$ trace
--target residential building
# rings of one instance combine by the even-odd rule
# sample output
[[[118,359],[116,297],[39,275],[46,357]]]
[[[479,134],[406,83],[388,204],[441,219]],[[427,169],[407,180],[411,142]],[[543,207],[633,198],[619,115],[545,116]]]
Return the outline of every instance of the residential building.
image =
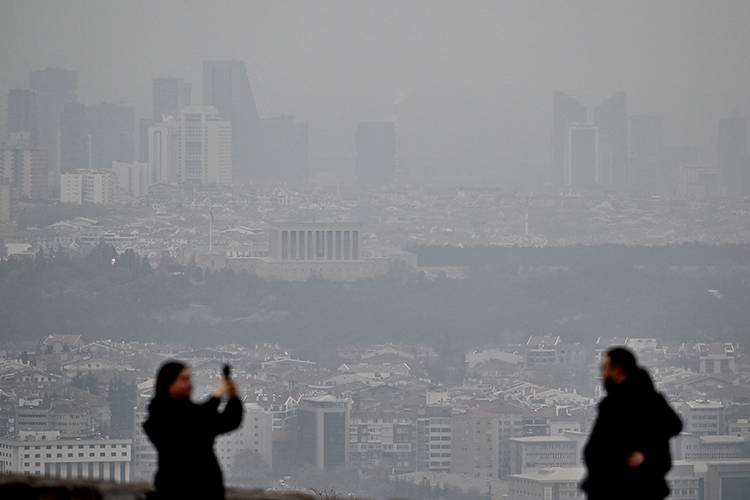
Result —
[[[451,473],[465,474],[475,478],[497,478],[500,467],[499,461],[500,457],[499,446],[500,442],[499,431],[500,418],[497,414],[475,410],[470,410],[454,414],[451,420],[452,437],[451,444]]]
[[[230,433],[218,437],[215,446],[216,454],[226,477],[240,478],[249,471],[244,470],[249,467],[263,468],[269,471],[272,467],[272,435],[273,431],[272,414],[255,403],[244,403],[245,412],[240,428]]]
[[[385,413],[372,415],[364,414],[351,417],[349,429],[350,453],[350,466],[362,470],[384,469],[396,474],[415,472],[415,460],[416,424],[413,418],[406,416],[401,416],[396,413]]]
[[[421,472],[450,472],[452,467],[452,409],[448,406],[428,406],[421,410],[417,419],[416,436],[416,471]]]
[[[20,198],[28,200],[44,200],[50,198],[50,176],[47,150],[27,145],[17,144],[0,149],[0,177],[4,177],[14,189],[16,195]]]
[[[115,196],[115,174],[110,170],[106,171],[84,170],[77,170],[61,175],[61,181],[60,200],[62,203],[79,204],[110,204],[114,202]]]

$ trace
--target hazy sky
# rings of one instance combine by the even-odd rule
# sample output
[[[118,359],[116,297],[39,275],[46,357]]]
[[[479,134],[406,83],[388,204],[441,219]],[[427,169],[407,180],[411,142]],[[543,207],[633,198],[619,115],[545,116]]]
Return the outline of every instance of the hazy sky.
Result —
[[[424,128],[437,145],[426,156],[443,154],[448,147],[452,156],[506,158],[537,163],[548,161],[552,90],[561,89],[592,105],[617,90],[627,90],[633,113],[660,113],[666,115],[669,142],[692,142],[709,149],[719,115],[750,111],[750,0],[689,0],[443,1],[427,0],[365,1],[104,1],[0,0],[0,91],[28,85],[28,71],[52,65],[79,70],[81,100],[90,104],[102,100],[135,103],[141,116],[150,115],[151,77],[169,75],[182,76],[194,83],[194,96],[200,96],[200,72],[203,59],[243,59],[247,66],[261,116],[290,112],[310,121],[311,153],[316,156],[351,155],[354,122],[360,119],[385,119],[393,117],[393,101],[400,98],[403,127]],[[457,132],[465,137],[451,146],[437,146]]]

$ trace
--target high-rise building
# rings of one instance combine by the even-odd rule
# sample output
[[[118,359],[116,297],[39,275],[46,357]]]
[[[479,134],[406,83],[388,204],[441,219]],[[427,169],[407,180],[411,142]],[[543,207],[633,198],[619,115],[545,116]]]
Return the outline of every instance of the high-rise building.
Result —
[[[245,411],[242,423],[239,429],[218,438],[215,447],[218,460],[226,477],[241,479],[254,469],[262,468],[269,471],[272,467],[272,438],[273,428],[271,412],[265,410],[256,403],[244,403]]]
[[[627,93],[619,92],[604,101],[594,109],[594,124],[598,129],[598,173],[597,178],[598,184],[619,189],[625,189],[628,185],[629,180],[628,167],[628,120]]]
[[[8,95],[7,118],[8,133],[25,133],[31,142],[36,144],[38,140],[37,122],[36,115],[36,97],[33,91],[26,89],[11,89]]]
[[[270,180],[282,181],[292,184],[306,184],[308,177],[308,128],[306,122],[296,122],[292,116],[284,116],[265,118],[261,121],[262,131],[262,142],[264,149],[265,177]]]
[[[452,468],[452,424],[451,420],[452,409],[448,406],[431,405],[421,410],[417,418],[416,441],[416,471],[421,472],[450,472]]]
[[[41,200],[50,198],[49,181],[49,171],[47,151],[45,149],[33,147],[21,144],[0,148],[0,177],[5,177],[12,186],[19,197],[30,200]]]
[[[363,122],[358,124],[355,141],[356,167],[356,177],[358,184],[366,186],[380,186],[392,184],[395,178],[396,144],[395,125],[391,122]]]
[[[566,169],[566,185],[578,187],[590,187],[598,184],[598,148],[599,144],[597,127],[589,124],[571,124],[568,129],[568,139]]]
[[[64,173],[79,169],[90,168],[90,143],[88,129],[86,110],[85,105],[75,102],[69,102],[64,105],[61,117],[61,121],[59,146],[60,157],[60,172]]]
[[[722,118],[719,122],[717,144],[717,166],[720,172],[723,185],[728,195],[743,195],[750,192],[750,173],[747,160],[748,150],[748,133],[747,118],[735,117]]]
[[[452,464],[451,473],[465,474],[477,478],[498,478],[500,453],[499,418],[496,414],[473,409],[452,416],[451,424],[452,428]]]
[[[263,151],[261,126],[253,94],[246,71],[244,62],[236,60],[229,61],[204,61],[203,66],[203,104],[214,106],[221,117],[231,122],[232,130],[232,160],[233,168],[232,177],[235,182],[243,183],[263,177]]]
[[[179,134],[179,123],[176,119],[169,117],[165,122],[157,123],[148,128],[148,161],[150,173],[150,184],[178,184],[179,160],[178,150]]]
[[[351,401],[347,399],[341,399],[330,396],[302,398],[297,412],[299,425],[299,457],[302,463],[312,464],[322,470],[326,470],[337,467],[346,467],[349,463],[349,422]]]
[[[192,85],[186,82],[181,78],[171,77],[154,78],[152,82],[153,114],[153,122],[162,122],[166,116],[177,117],[183,108],[192,104],[191,99]]]
[[[0,177],[0,225],[9,224],[12,220],[13,213],[12,212],[11,186],[7,179]]]
[[[180,116],[178,156],[179,160],[178,181],[183,184],[211,184],[230,185],[232,181],[232,126],[229,121],[220,119],[215,108],[211,106],[190,106],[183,109]]]
[[[105,205],[113,203],[115,199],[115,176],[111,169],[102,171],[90,170],[78,170],[66,173],[61,175],[60,201],[63,203],[78,204],[101,204]]]
[[[133,162],[135,154],[135,134],[134,130],[135,112],[133,107],[123,105],[107,103],[102,103],[87,107],[88,128],[91,139],[91,168],[98,169],[111,169],[113,161],[126,162]]]
[[[138,136],[137,155],[137,160],[144,163],[148,162],[149,148],[149,141],[148,130],[155,122],[149,118],[140,118],[138,126]]]
[[[660,116],[652,115],[632,115],[629,122],[629,170],[630,174],[629,183],[632,189],[638,192],[652,193],[658,189],[663,191],[665,180],[663,175],[662,163],[664,159],[664,131],[663,120]]]
[[[52,174],[52,180],[56,188],[59,181],[59,175],[61,168],[60,150],[61,120],[65,105],[77,102],[77,89],[78,77],[77,72],[59,68],[48,68],[30,72],[30,88],[35,94],[38,141],[34,145],[47,149],[49,157],[49,163]]]
[[[553,98],[552,154],[552,168],[548,180],[552,185],[558,186],[567,184],[567,168],[569,137],[569,128],[572,123],[581,123],[587,121],[588,116],[586,107],[578,101],[570,96],[559,91],[555,91]]]
[[[137,198],[146,195],[150,184],[150,178],[147,164],[138,162],[122,162],[114,161],[112,164],[112,169],[116,177],[115,195],[121,201]]]

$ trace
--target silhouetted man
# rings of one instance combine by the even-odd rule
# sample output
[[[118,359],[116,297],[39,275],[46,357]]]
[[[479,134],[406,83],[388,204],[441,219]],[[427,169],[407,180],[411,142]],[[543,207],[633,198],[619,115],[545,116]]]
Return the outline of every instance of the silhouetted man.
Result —
[[[225,377],[209,399],[202,403],[196,404],[191,401],[192,382],[189,370],[183,363],[173,361],[163,364],[157,376],[155,395],[149,405],[149,416],[142,426],[158,453],[158,468],[154,483],[159,499],[195,499],[218,500],[224,499],[223,475],[213,449],[215,437],[238,428],[242,422],[243,407],[234,384],[225,371]],[[218,411],[221,401],[226,396],[228,400],[223,412]]]
[[[665,478],[672,465],[669,444],[669,439],[680,433],[682,426],[681,421],[662,395],[656,391],[648,373],[637,365],[633,352],[621,347],[616,347],[607,352],[602,361],[601,372],[606,395],[598,405],[598,415],[584,450],[584,461],[589,473],[581,485],[589,500],[662,500],[670,494]]]

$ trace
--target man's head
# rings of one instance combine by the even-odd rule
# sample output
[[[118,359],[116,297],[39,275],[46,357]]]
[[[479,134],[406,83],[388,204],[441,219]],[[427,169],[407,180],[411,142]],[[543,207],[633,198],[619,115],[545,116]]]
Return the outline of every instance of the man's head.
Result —
[[[169,397],[173,399],[189,399],[192,394],[192,382],[190,372],[185,364],[177,361],[171,361],[162,365],[157,375],[156,386],[156,397],[159,398]]]
[[[626,379],[634,374],[638,368],[635,356],[630,350],[624,347],[616,347],[607,351],[600,365],[602,381],[606,390],[609,391],[615,386],[623,383]]]

